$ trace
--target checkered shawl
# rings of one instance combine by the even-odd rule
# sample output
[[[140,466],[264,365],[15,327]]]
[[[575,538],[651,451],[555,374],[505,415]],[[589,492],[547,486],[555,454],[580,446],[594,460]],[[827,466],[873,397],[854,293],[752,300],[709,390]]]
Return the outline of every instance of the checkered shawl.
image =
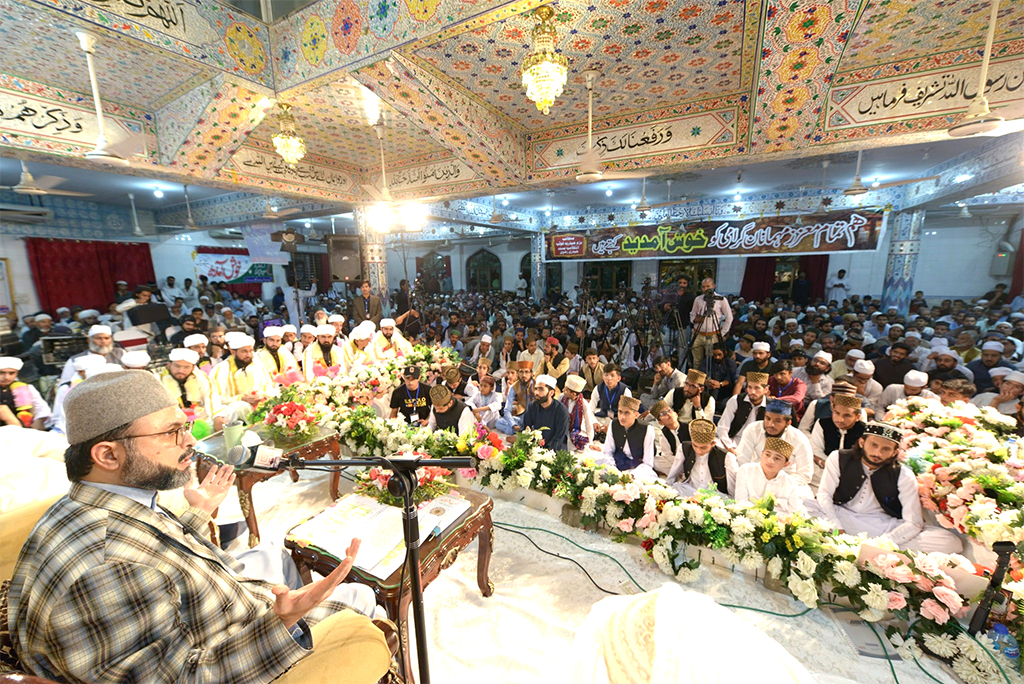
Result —
[[[210,516],[191,507],[179,519],[187,529],[127,497],[77,483],[38,522],[18,559],[9,596],[10,629],[15,649],[28,671],[41,677],[94,684],[119,682],[219,684],[268,683],[311,652],[298,644],[272,609],[274,600],[269,583],[236,575],[243,566],[203,537]],[[305,618],[309,626],[346,606],[327,600]]]

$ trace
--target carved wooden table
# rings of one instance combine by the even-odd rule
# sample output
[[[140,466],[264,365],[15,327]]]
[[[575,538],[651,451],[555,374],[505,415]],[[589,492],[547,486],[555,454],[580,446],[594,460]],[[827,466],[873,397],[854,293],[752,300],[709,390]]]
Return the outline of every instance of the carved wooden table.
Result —
[[[472,504],[470,509],[464,513],[438,537],[422,544],[420,548],[420,569],[423,589],[454,563],[460,551],[468,546],[475,538],[479,540],[477,571],[477,582],[483,596],[488,597],[494,593],[494,588],[488,577],[489,564],[493,549],[493,530],[491,516],[493,502],[488,496],[470,489],[452,487]],[[400,588],[401,567],[383,581],[353,566],[345,581],[362,583],[373,589],[379,603],[385,607],[389,618],[400,624],[404,655],[403,672],[407,684],[414,684],[411,655],[408,643],[408,610],[411,599],[410,588],[411,579],[407,571],[404,583]],[[325,576],[337,567],[340,560],[314,545],[302,547],[286,538],[285,546],[289,549],[305,583],[312,582],[311,569]]]
[[[259,544],[260,536],[256,512],[252,496],[252,488],[256,483],[265,481],[285,472],[285,469],[271,470],[255,468],[236,469],[236,489],[240,507],[249,530],[248,547],[252,548]],[[275,446],[284,450],[286,454],[296,454],[303,460],[312,460],[339,456],[339,447],[336,430],[319,427],[318,433],[307,439],[291,441],[275,439]],[[222,458],[226,453],[223,432],[216,432],[202,440],[202,445],[197,444],[196,449],[217,458]],[[201,481],[210,468],[210,462],[200,458],[197,462],[197,475]],[[253,426],[248,429],[266,440],[269,436],[262,426]],[[216,524],[211,521],[210,526],[212,543],[219,545],[219,541]],[[337,479],[331,478],[331,495],[334,500],[338,498]],[[293,482],[298,480],[298,473],[293,468],[289,472]]]

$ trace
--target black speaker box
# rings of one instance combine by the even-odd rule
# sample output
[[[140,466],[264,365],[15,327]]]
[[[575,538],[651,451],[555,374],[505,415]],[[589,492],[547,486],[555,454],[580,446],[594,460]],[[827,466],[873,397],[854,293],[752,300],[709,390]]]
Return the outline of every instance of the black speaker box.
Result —
[[[362,264],[360,250],[360,238],[353,236],[333,235],[327,237],[328,252],[332,281],[353,282],[359,278],[362,272]]]

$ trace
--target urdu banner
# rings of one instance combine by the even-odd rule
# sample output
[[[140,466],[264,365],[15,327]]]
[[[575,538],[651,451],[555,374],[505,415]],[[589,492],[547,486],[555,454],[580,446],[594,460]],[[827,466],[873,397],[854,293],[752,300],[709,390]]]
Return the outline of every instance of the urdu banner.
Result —
[[[885,224],[885,214],[880,211],[845,210],[804,217],[802,225],[797,225],[795,216],[655,225],[619,227],[578,231],[551,233],[546,238],[546,260],[603,260],[647,258],[788,255],[872,251],[877,249]]]

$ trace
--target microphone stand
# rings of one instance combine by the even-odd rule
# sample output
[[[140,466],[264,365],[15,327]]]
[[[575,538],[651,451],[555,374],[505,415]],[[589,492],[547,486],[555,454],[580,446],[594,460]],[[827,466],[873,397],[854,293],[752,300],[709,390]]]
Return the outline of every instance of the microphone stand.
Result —
[[[430,684],[425,621],[423,606],[422,579],[420,571],[418,511],[413,496],[418,483],[415,471],[421,464],[449,468],[471,468],[476,466],[472,457],[429,459],[390,459],[379,457],[356,459],[324,460],[303,460],[296,457],[289,457],[288,467],[383,467],[393,472],[394,476],[389,479],[388,490],[393,496],[401,496],[403,500],[402,512],[404,533],[409,569],[411,601],[416,637],[420,684]]]
[[[996,593],[1001,590],[1002,585],[1009,563],[1011,555],[1016,547],[1013,542],[1002,541],[993,543],[993,549],[998,558],[996,566],[982,599],[979,603],[969,624],[968,632],[973,635],[982,630],[989,616]]]

